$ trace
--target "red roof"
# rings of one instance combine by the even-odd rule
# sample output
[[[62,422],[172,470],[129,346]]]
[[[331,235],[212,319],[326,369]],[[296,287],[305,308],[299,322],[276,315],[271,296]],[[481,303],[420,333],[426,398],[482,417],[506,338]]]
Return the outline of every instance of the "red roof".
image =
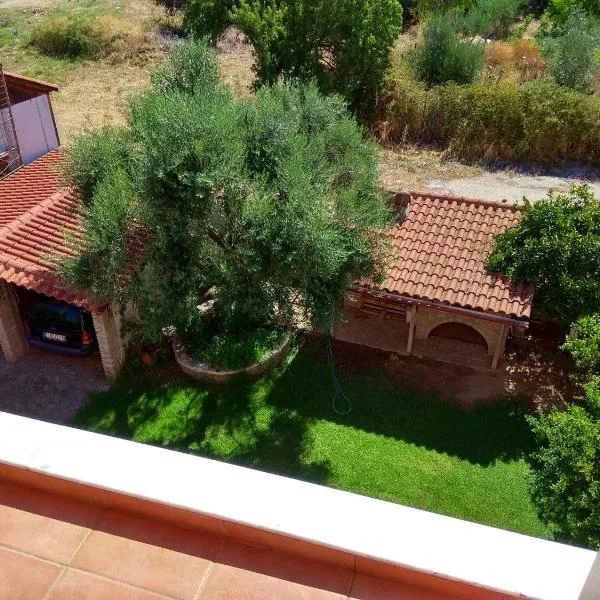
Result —
[[[69,193],[59,188],[60,177],[57,168],[61,159],[59,151],[55,150],[24,167],[19,168],[0,181],[0,279],[87,309],[99,308],[97,303],[72,289],[54,275],[50,261],[52,257],[70,255],[72,251],[65,245],[65,233],[80,235],[79,218],[76,212],[77,200]]]
[[[25,89],[43,94],[47,94],[54,91],[58,91],[59,87],[55,84],[7,71],[3,71],[6,84],[9,86],[21,89]]]
[[[411,195],[410,199],[398,197],[398,204],[408,204],[408,217],[390,230],[396,256],[384,282],[377,288],[393,294],[520,319],[527,319],[530,315],[534,289],[528,284],[514,284],[507,279],[489,274],[485,268],[486,259],[492,246],[493,236],[515,225],[521,219],[518,207],[498,202],[425,194]]]

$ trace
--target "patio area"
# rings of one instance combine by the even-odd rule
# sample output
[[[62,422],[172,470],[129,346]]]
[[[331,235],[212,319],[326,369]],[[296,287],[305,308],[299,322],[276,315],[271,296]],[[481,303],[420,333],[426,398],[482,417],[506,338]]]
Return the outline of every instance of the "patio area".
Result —
[[[337,340],[360,345],[401,355],[407,355],[407,351],[409,335],[409,326],[405,319],[387,314],[374,315],[356,308],[349,307],[344,309],[345,323],[334,329],[334,336]],[[414,339],[411,354],[428,359],[468,367],[479,370],[490,371],[491,358],[484,346],[456,339],[451,339],[435,335],[431,335],[425,340]]]

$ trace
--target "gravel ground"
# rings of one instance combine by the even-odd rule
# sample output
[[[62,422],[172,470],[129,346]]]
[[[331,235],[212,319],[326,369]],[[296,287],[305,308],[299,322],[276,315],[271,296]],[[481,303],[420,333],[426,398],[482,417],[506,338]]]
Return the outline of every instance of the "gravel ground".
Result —
[[[90,392],[108,388],[99,357],[81,358],[66,357],[31,349],[25,357],[16,363],[8,364],[0,357],[0,410],[46,421],[63,424],[67,423],[86,402]]]

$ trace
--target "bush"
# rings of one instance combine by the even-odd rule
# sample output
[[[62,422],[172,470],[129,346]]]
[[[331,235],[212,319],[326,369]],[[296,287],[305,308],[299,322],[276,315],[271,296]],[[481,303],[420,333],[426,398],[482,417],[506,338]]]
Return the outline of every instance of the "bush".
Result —
[[[412,78],[407,69],[394,67],[387,79],[376,130],[384,131],[388,141],[436,144],[456,157],[475,160],[496,160],[554,165],[569,161],[600,165],[600,100],[541,79],[523,87],[512,81],[500,81],[492,86],[489,82],[463,86],[452,84],[426,89]]]
[[[576,10],[567,20],[564,26],[559,30],[559,34],[546,40],[544,44],[544,52],[551,72],[558,84],[584,92],[590,92],[593,80],[593,73],[598,65],[597,50],[600,41],[600,37],[587,16],[580,10]]]
[[[540,448],[532,457],[532,497],[541,520],[553,528],[558,539],[596,549],[600,548],[600,421],[580,406],[572,406],[563,412],[556,410],[531,421]]]
[[[95,58],[110,58],[114,61],[124,61],[153,51],[153,45],[146,30],[138,23],[131,23],[115,17],[108,15],[94,21],[90,21],[73,17],[46,17],[33,29],[31,42],[41,53],[51,56],[74,59]]]
[[[463,25],[465,32],[485,38],[493,37],[499,39],[504,39],[508,36],[524,0],[477,0],[474,6],[470,9],[465,17]]]
[[[281,347],[289,334],[285,329],[270,325],[251,329],[237,328],[223,328],[222,324],[215,322],[208,322],[192,335],[188,335],[184,341],[188,355],[193,358],[204,363],[226,369],[240,369],[265,360],[271,353]]]
[[[596,313],[581,318],[573,324],[572,329],[576,337],[569,338],[561,347],[562,350],[570,353],[574,360],[578,370],[587,373],[600,372],[600,313]]]
[[[100,44],[91,24],[80,19],[64,17],[46,17],[33,29],[31,42],[41,53],[51,56],[73,58],[88,58],[94,56],[99,50]]]
[[[464,11],[470,8],[474,0],[412,0],[412,12],[411,14],[420,19],[424,19],[432,15],[453,10],[457,10]]]
[[[437,85],[449,82],[464,83],[470,83],[475,79],[483,63],[484,49],[482,45],[468,42],[459,38],[456,32],[456,26],[451,15],[447,14],[433,16],[427,24],[423,44],[418,50],[415,57],[415,70],[419,78],[429,85]]]
[[[545,13],[554,27],[558,27],[564,24],[575,11],[584,11],[591,16],[600,16],[600,0],[550,0],[548,7]]]

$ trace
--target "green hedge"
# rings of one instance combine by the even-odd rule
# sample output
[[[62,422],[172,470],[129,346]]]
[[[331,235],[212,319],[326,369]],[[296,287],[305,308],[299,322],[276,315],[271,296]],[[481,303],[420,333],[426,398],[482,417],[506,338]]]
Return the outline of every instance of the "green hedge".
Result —
[[[381,98],[380,117],[376,128],[383,141],[423,143],[436,145],[449,150],[450,154],[464,159],[485,160],[521,161],[545,164],[556,164],[567,161],[600,165],[600,100],[560,86],[550,81],[540,80],[524,85],[509,81],[479,83],[468,85],[449,84],[428,89],[398,70],[387,82],[387,93]]]

